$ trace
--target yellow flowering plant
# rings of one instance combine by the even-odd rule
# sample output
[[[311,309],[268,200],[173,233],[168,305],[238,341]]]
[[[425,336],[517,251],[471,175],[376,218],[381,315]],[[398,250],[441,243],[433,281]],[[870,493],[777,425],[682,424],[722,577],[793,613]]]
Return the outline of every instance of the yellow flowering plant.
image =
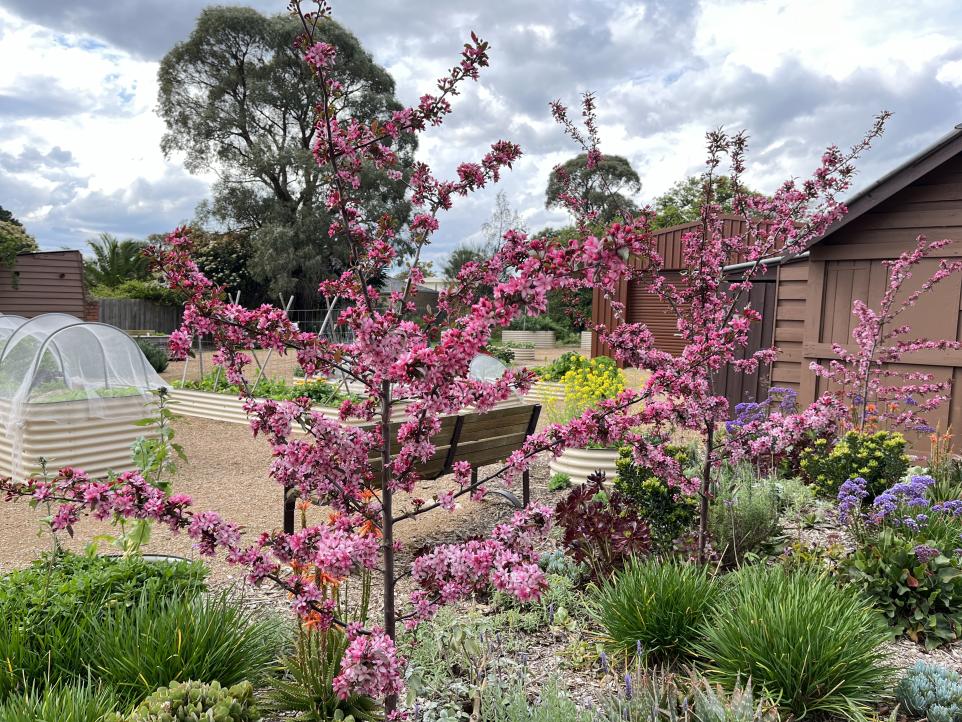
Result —
[[[562,376],[561,381],[565,388],[564,399],[550,400],[545,403],[545,411],[549,420],[554,423],[565,423],[594,407],[602,400],[614,398],[626,388],[626,382],[624,374],[612,359],[602,356],[570,369]]]

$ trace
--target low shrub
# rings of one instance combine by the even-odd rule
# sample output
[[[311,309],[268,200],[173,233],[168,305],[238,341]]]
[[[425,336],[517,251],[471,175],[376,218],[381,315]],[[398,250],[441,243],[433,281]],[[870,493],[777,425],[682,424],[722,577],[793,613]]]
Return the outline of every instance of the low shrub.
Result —
[[[281,645],[278,622],[243,606],[227,592],[193,597],[158,598],[144,594],[133,607],[111,611],[86,626],[85,641],[90,657],[90,667],[101,680],[112,685],[124,700],[137,702],[156,689],[175,681],[219,682],[228,686],[247,680],[256,682],[264,677],[266,668],[275,659]]]
[[[157,373],[161,373],[167,369],[169,365],[169,355],[167,349],[142,339],[137,339],[137,344],[151,366]]]
[[[30,687],[22,694],[10,697],[0,704],[0,719],[4,722],[104,722],[111,719],[117,706],[117,701],[111,690],[84,684],[54,684],[43,687]]]
[[[675,541],[692,530],[697,515],[698,505],[696,498],[682,493],[678,488],[669,485],[652,469],[636,464],[630,447],[622,447],[616,465],[619,473],[614,486],[636,506],[645,519],[650,529],[653,549],[657,552],[664,553],[673,551]],[[684,446],[671,445],[665,450],[680,463],[683,468],[689,463],[689,454]]]
[[[371,698],[353,694],[342,700],[337,695],[333,687],[333,681],[340,672],[341,659],[348,645],[347,636],[337,628],[315,629],[300,626],[297,631],[293,651],[281,659],[280,676],[271,680],[268,695],[269,708],[275,711],[298,713],[294,719],[304,722],[324,722],[337,719],[352,719],[356,722],[372,722],[383,718],[380,706]]]
[[[571,479],[569,475],[564,473],[556,473],[549,479],[548,486],[548,491],[557,491],[570,488],[571,484]]]
[[[582,709],[569,697],[562,692],[554,682],[548,684],[540,693],[534,704],[528,701],[528,687],[522,678],[509,681],[493,680],[487,689],[482,701],[481,709],[482,719],[489,722],[595,722],[596,718],[592,712]]]
[[[595,473],[588,477],[587,483],[574,489],[556,505],[555,518],[563,531],[562,544],[576,562],[585,564],[594,579],[603,579],[623,567],[633,555],[647,553],[651,547],[648,527],[634,506],[617,490],[604,490],[605,473]]]
[[[768,567],[754,566],[733,573],[725,601],[708,620],[694,646],[709,679],[729,689],[748,678],[778,704],[780,710],[800,718],[830,716],[855,720],[865,720],[878,701],[886,696],[892,672],[886,664],[882,645],[890,636],[867,600],[853,587],[839,587],[827,575],[801,571],[789,573],[779,566]]]
[[[560,382],[568,371],[585,368],[588,365],[589,359],[579,353],[573,352],[566,352],[557,359],[546,365],[534,370],[542,381],[556,382]]]
[[[257,722],[261,717],[254,703],[253,686],[248,682],[242,682],[230,687],[223,687],[215,681],[208,684],[190,681],[184,683],[172,682],[169,687],[161,687],[151,694],[137,706],[126,722]]]
[[[638,653],[646,663],[668,664],[691,659],[695,639],[701,634],[701,628],[706,618],[713,613],[721,594],[719,586],[705,568],[687,563],[634,559],[608,581],[592,589],[590,604],[592,617],[605,631],[610,647],[628,656]]]
[[[872,433],[861,433],[849,430],[833,447],[826,439],[820,439],[801,454],[800,467],[805,477],[819,494],[834,497],[843,483],[849,479],[860,477],[866,480],[869,493],[873,497],[904,476],[911,462],[905,452],[907,444],[903,434],[884,431]]]
[[[845,574],[866,593],[898,635],[904,634],[930,649],[962,638],[962,559],[959,549],[962,532],[962,500],[931,503],[927,492],[934,482],[930,476],[915,476],[893,486],[874,498],[871,504],[865,504],[871,495],[863,479],[851,479],[841,486],[838,498],[841,519],[848,527],[857,546],[842,566]]]
[[[730,481],[723,479],[709,510],[709,530],[714,549],[720,554],[722,563],[727,567],[740,565],[746,556],[759,552],[779,529],[781,507],[778,489],[772,480],[743,479]]]
[[[331,384],[323,380],[312,380],[296,384],[289,383],[283,379],[262,378],[251,390],[254,397],[278,400],[292,400],[302,397],[306,397],[316,404],[331,406],[337,406],[347,397]],[[195,381],[174,381],[174,386],[178,388],[219,393],[226,395],[239,395],[240,391],[238,387],[227,382],[223,375],[213,372],[204,375],[202,379]]]
[[[768,699],[756,699],[750,679],[744,684],[736,684],[731,694],[697,676],[687,678],[636,668],[635,673],[626,675],[623,694],[608,700],[598,718],[598,722],[650,722],[654,720],[666,722],[778,722],[779,717],[776,706]]]
[[[896,687],[895,694],[899,705],[912,717],[926,719],[930,722],[962,722],[962,676],[957,671],[940,666],[920,661],[907,671]]]

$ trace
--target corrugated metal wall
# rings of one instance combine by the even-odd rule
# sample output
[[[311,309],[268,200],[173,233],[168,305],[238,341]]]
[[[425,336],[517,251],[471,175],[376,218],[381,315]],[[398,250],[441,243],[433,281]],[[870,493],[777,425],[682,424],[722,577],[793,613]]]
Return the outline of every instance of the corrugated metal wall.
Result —
[[[651,325],[661,349],[677,354],[681,349],[680,342],[674,334],[674,319],[670,321],[670,328],[665,324],[666,305],[656,295],[644,290],[644,281],[625,281],[620,284],[614,298],[607,300],[597,288],[594,292],[592,310],[592,322],[612,329],[625,320],[638,323],[643,322]],[[677,272],[685,270],[682,255],[682,238],[685,233],[699,227],[699,221],[665,228],[655,233],[654,239],[657,252],[662,258],[665,275],[675,279],[682,278]],[[724,217],[723,232],[727,237],[744,231],[745,223],[740,217],[732,215]],[[594,334],[591,356],[611,355],[610,349]],[[637,271],[643,268],[642,259],[634,257],[629,262]],[[624,317],[619,317],[615,310],[617,304],[624,304]],[[729,259],[732,264],[743,260],[741,257]]]

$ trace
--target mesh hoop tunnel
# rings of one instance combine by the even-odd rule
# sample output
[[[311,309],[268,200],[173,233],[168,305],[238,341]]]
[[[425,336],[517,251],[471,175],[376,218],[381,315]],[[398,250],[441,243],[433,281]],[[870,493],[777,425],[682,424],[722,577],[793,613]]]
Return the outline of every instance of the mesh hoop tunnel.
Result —
[[[0,321],[0,429],[6,437],[11,468],[17,473],[24,473],[24,461],[35,464],[36,444],[30,446],[29,459],[24,459],[24,434],[30,432],[30,426],[60,424],[65,436],[82,433],[84,423],[114,419],[118,424],[131,423],[150,414],[145,408],[152,399],[152,392],[168,385],[151,367],[136,341],[123,331],[108,324],[84,321],[65,314],[45,314],[22,322],[11,332],[12,321]]]

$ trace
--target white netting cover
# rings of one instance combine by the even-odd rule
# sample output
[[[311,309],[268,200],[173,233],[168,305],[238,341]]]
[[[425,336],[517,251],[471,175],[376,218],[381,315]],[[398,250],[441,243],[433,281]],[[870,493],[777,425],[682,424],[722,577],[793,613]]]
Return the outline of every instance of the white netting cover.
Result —
[[[56,420],[69,407],[71,418],[109,418],[118,412],[132,421],[150,415],[146,405],[153,398],[152,391],[169,385],[153,370],[137,343],[120,329],[106,324],[85,322],[67,314],[44,314],[28,320],[9,316],[0,316],[0,429],[13,444],[13,468],[20,468],[20,454],[24,427],[32,419]],[[127,403],[111,403],[111,399],[126,399]]]

